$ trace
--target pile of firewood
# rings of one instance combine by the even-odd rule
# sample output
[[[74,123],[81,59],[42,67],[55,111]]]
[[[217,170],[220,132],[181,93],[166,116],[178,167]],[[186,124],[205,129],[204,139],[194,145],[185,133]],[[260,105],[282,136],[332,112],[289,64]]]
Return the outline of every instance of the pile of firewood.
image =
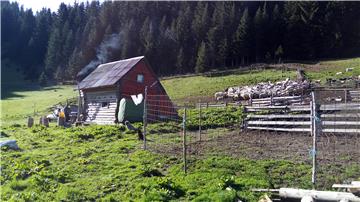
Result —
[[[302,80],[304,81],[299,80],[297,81],[291,80],[287,78],[286,80],[280,81],[274,83],[270,82],[262,82],[252,86],[235,87],[231,87],[227,88],[224,92],[219,92],[215,93],[215,100],[221,100],[225,98],[231,98],[234,100],[247,100],[251,98],[253,99],[260,98],[265,98],[273,96],[273,97],[284,96],[295,95],[299,95],[303,94],[306,90],[310,88],[310,84],[308,80]]]

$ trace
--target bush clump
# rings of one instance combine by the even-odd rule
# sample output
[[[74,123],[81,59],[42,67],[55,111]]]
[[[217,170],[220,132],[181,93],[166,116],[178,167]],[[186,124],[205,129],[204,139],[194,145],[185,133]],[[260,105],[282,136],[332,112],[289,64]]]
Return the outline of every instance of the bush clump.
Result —
[[[90,125],[92,126],[82,127],[73,127],[68,129],[67,128],[65,132],[70,134],[70,136],[74,137],[81,140],[98,139],[109,137],[113,137],[115,136],[119,138],[124,131],[126,130],[124,126],[115,126],[103,125],[105,126],[99,125]]]

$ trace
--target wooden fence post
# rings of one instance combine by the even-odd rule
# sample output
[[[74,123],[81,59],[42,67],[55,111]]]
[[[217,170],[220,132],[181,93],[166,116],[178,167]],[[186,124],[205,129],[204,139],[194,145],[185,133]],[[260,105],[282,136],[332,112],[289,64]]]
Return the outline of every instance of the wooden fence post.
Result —
[[[43,116],[42,119],[42,123],[45,127],[49,127],[49,119],[45,116]]]
[[[347,90],[345,88],[344,93],[344,99],[346,105],[347,102]]]
[[[187,171],[187,165],[186,152],[187,154],[186,147],[186,108],[184,108],[183,121],[183,154],[184,168],[184,172],[186,175]]]
[[[312,132],[313,138],[312,157],[312,179],[313,189],[315,189],[316,183],[317,165],[317,141],[319,121],[321,125],[321,121],[319,117],[318,116],[318,106],[315,99],[316,99],[315,93],[313,92],[311,93],[312,99]]]
[[[146,135],[147,119],[147,86],[145,87],[144,98],[144,105],[143,120],[143,129],[144,149],[145,150],[147,149],[146,140]]]
[[[34,119],[32,117],[28,117],[28,121],[27,125],[29,128],[33,126],[34,122]]]
[[[201,134],[202,130],[201,132],[202,129],[201,126],[202,112],[201,107],[202,109],[201,102],[199,102],[199,141],[203,140],[202,139]]]

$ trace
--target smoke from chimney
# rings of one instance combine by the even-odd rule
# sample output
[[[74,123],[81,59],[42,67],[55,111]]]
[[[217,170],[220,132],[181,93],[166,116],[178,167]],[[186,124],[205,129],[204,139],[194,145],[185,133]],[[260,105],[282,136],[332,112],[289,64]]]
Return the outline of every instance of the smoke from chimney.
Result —
[[[94,59],[88,64],[77,74],[77,78],[81,80],[91,72],[99,65],[103,63],[108,62],[108,56],[110,51],[113,50],[119,50],[121,45],[120,42],[120,34],[112,34],[110,35],[105,35],[104,39],[96,50],[96,58]]]

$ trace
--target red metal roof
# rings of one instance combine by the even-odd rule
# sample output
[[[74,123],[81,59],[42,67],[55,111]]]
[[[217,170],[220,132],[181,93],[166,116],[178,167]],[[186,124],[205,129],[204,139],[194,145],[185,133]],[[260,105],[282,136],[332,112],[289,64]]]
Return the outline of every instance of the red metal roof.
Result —
[[[140,57],[136,57],[117,61],[99,65],[95,70],[82,80],[79,84],[79,89],[85,89],[116,85],[117,80],[118,81],[128,72],[140,61],[145,57],[143,56],[138,56]]]

